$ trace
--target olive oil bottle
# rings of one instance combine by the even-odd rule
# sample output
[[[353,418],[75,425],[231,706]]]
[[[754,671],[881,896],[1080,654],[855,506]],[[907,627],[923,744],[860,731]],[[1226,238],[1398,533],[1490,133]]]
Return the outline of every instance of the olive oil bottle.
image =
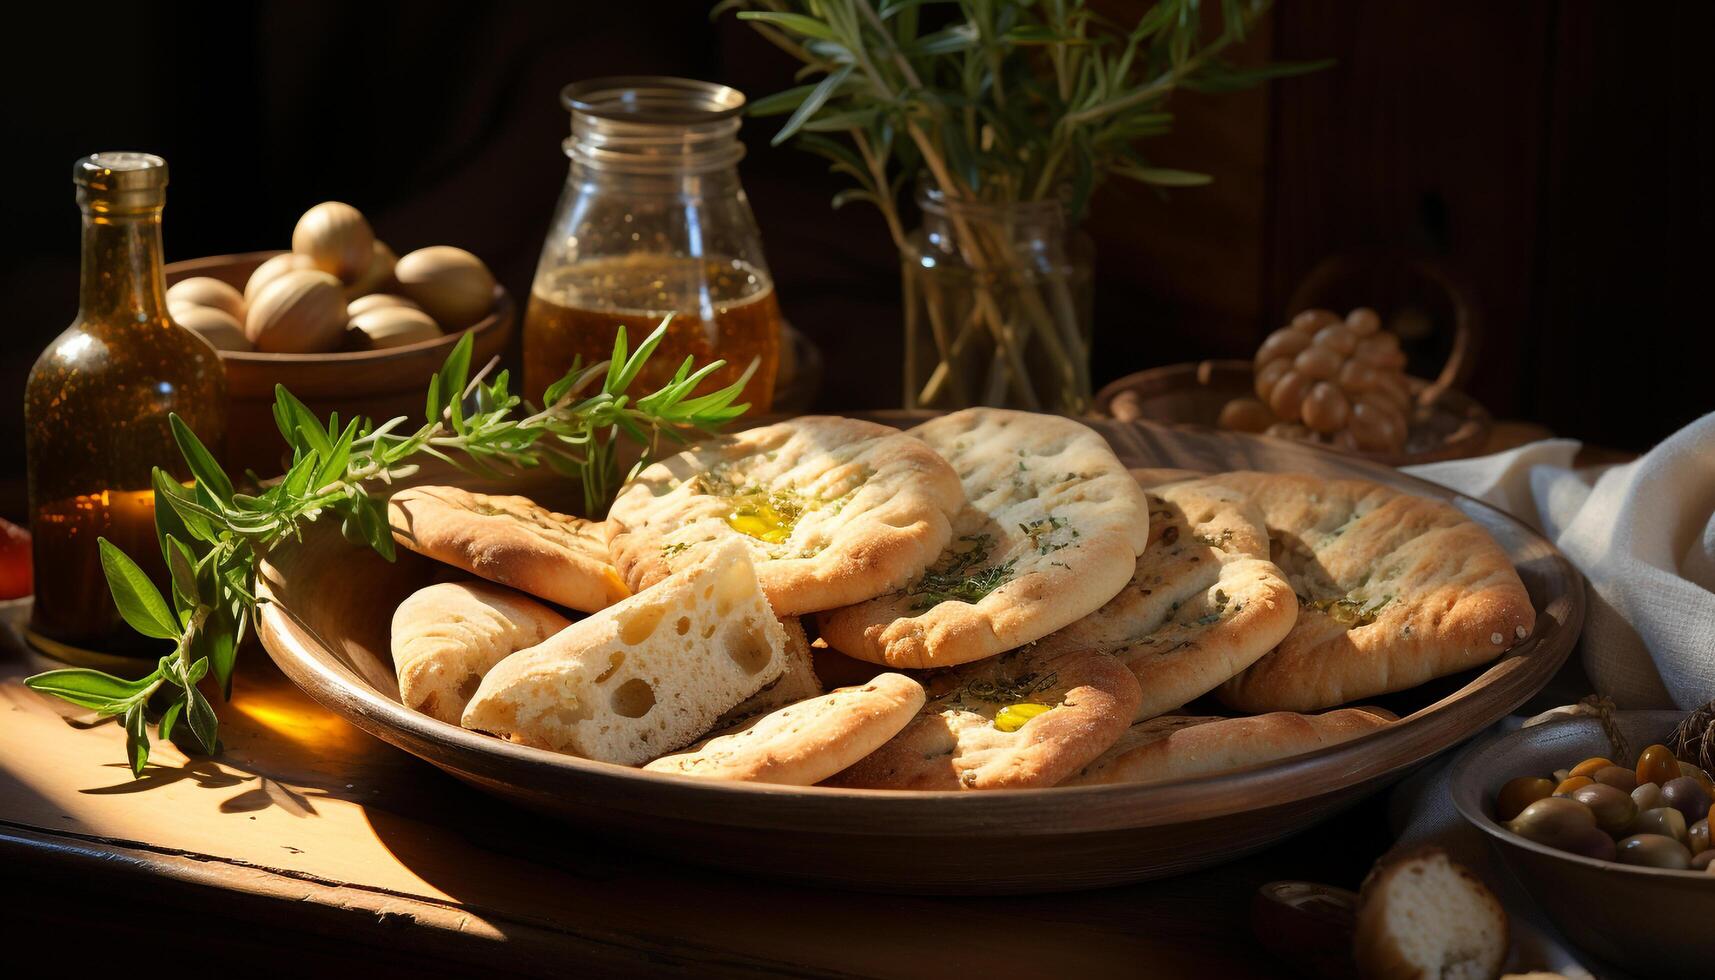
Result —
[[[74,322],[37,358],[25,390],[26,448],[36,591],[29,634],[37,648],[65,660],[111,666],[113,656],[160,655],[162,642],[145,640],[125,627],[108,592],[99,558],[97,538],[108,537],[163,585],[167,573],[153,530],[152,468],[159,465],[182,480],[188,476],[170,430],[169,415],[177,412],[210,447],[220,447],[226,412],[225,375],[216,351],[198,335],[172,321],[166,307],[160,228],[168,168],[160,156],[112,151],[79,159],[72,174],[82,215],[82,260],[79,310]]]

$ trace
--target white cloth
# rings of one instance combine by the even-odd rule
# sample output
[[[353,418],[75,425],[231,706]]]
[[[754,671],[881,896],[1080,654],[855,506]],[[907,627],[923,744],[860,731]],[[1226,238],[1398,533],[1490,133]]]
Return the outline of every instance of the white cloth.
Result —
[[[1553,540],[1588,579],[1588,610],[1580,642],[1582,661],[1595,689],[1625,708],[1693,708],[1715,697],[1715,413],[1692,423],[1631,464],[1578,472],[1571,467],[1579,442],[1549,439],[1486,457],[1409,467],[1406,472],[1484,500],[1532,524]],[[1479,831],[1467,825],[1451,805],[1445,760],[1419,771],[1400,785],[1391,798],[1390,819],[1403,849],[1434,843],[1483,876],[1508,907],[1517,941],[1509,967],[1555,970],[1567,976],[1588,976],[1583,964],[1497,860]],[[1518,726],[1522,718],[1507,718],[1473,741],[1467,752]],[[1615,976],[1610,966],[1601,966],[1603,976]]]
[[[1601,470],[1576,471],[1570,466],[1579,443],[1550,439],[1491,456],[1410,467],[1405,471],[1489,502],[1536,526],[1560,548],[1589,581],[1587,615],[1580,643],[1582,660],[1595,690],[1627,709],[1674,708],[1688,711],[1715,698],[1715,416],[1715,412],[1692,423],[1634,462]]]

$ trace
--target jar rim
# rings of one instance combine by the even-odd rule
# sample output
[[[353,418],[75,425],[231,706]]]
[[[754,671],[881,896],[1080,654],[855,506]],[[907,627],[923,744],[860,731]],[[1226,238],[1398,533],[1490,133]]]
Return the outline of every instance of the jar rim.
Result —
[[[682,125],[709,122],[733,118],[741,113],[746,101],[741,91],[722,84],[671,76],[638,76],[603,76],[571,83],[562,88],[560,102],[567,111],[599,118],[642,124]]]

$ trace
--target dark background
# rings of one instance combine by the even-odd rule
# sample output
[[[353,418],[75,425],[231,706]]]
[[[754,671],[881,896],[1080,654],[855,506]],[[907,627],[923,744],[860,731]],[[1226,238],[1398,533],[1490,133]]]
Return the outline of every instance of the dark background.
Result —
[[[1495,412],[1615,448],[1642,449],[1715,405],[1708,299],[1715,206],[1715,94],[1706,62],[1715,4],[1285,0],[1240,53],[1243,60],[1336,57],[1336,68],[1237,96],[1175,98],[1178,131],[1149,148],[1156,163],[1214,174],[1214,185],[1170,194],[1118,182],[1100,192],[1089,227],[1098,252],[1096,383],[1140,368],[1210,356],[1245,356],[1283,319],[1293,286],[1330,253],[1398,251],[1429,255],[1470,284],[1488,335],[1469,387]],[[7,127],[0,292],[7,306],[0,383],[15,405],[0,414],[0,466],[22,471],[20,392],[33,357],[75,314],[79,222],[68,177],[73,159],[97,149],[144,149],[165,155],[173,169],[165,236],[168,260],[285,246],[300,211],[330,197],[356,204],[397,250],[454,243],[481,254],[514,293],[523,297],[567,165],[558,145],[568,126],[556,96],[564,82],[596,75],[666,73],[726,81],[757,97],[792,84],[793,64],[731,18],[710,23],[703,4],[686,2],[126,4],[45,8],[11,31],[2,68]],[[890,407],[898,404],[900,331],[896,258],[879,216],[858,206],[834,213],[827,201],[841,185],[815,156],[766,146],[777,119],[749,122],[742,168],[788,318],[823,347],[830,365],[818,408]],[[1121,21],[1135,20],[1143,0],[1098,3]]]

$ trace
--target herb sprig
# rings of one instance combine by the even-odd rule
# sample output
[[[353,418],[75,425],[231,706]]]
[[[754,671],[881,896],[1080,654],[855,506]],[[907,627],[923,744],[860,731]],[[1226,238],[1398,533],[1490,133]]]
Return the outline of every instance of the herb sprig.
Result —
[[[277,386],[273,416],[293,455],[282,477],[241,493],[192,430],[175,414],[171,431],[194,481],[187,487],[158,467],[152,472],[157,540],[170,574],[170,596],[163,596],[134,560],[106,539],[99,540],[101,564],[114,601],[126,623],[141,634],[174,644],[150,674],[134,681],[84,667],[53,670],[25,679],[29,688],[123,721],[131,771],[140,778],[150,755],[148,724],[151,704],[161,702],[155,735],[169,741],[183,722],[204,753],[220,751],[218,720],[198,683],[211,674],[228,699],[236,652],[256,612],[257,559],[283,540],[300,538],[304,524],[336,517],[345,536],[391,559],[396,555],[384,504],[387,487],[416,473],[425,455],[488,476],[546,464],[581,484],[586,513],[599,517],[622,484],[616,443],[622,434],[643,448],[627,479],[652,457],[662,440],[684,443],[692,430],[713,431],[741,416],[749,405],[735,402],[757,365],[730,386],[693,398],[696,387],[725,364],[719,360],[698,369],[688,356],[669,384],[634,400],[628,392],[669,326],[665,321],[631,352],[622,325],[610,360],[585,367],[579,363],[545,391],[544,408],[522,415],[523,399],[510,390],[507,371],[488,378],[493,362],[471,377],[472,338],[463,337],[428,385],[423,424],[406,433],[403,415],[377,425],[363,418],[342,422],[336,412],[324,423],[282,386]]]
[[[959,541],[971,547],[953,553],[935,567],[926,571],[920,579],[907,588],[906,594],[913,599],[910,608],[915,611],[927,610],[944,602],[955,601],[973,604],[980,601],[1012,578],[1017,558],[985,567],[995,543],[992,534],[961,535]]]

